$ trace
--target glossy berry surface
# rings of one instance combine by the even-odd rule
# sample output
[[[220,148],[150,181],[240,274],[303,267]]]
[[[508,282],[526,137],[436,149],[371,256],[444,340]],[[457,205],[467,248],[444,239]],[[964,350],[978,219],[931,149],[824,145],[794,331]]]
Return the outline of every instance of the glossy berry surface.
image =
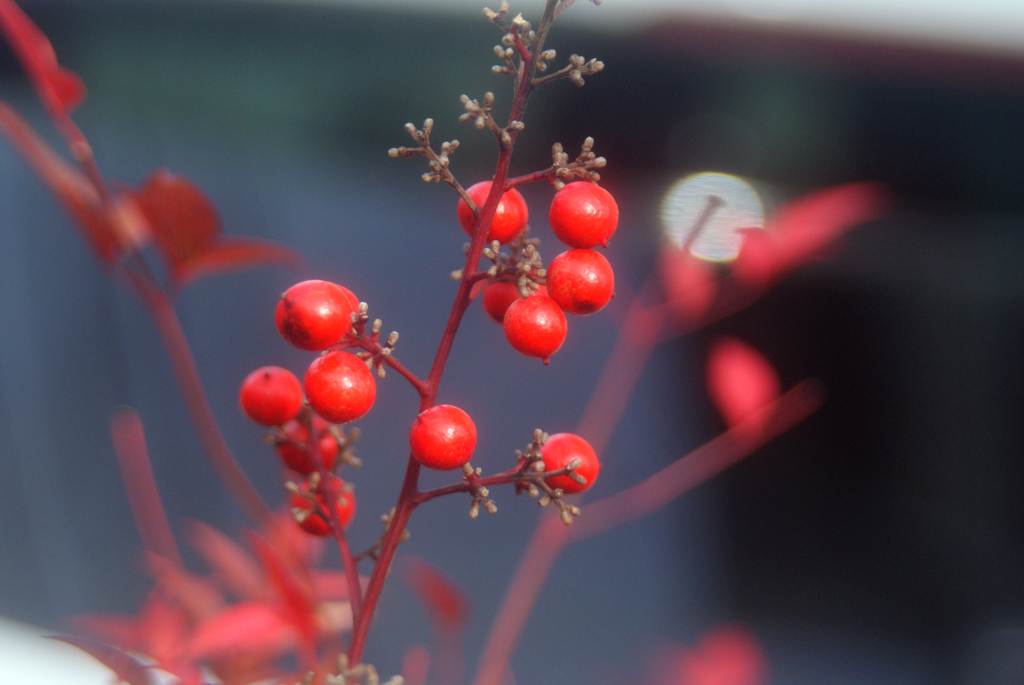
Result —
[[[352,305],[355,296],[349,291],[331,282],[319,280],[308,280],[294,285],[283,294],[276,307],[275,320],[278,330],[287,341],[299,349],[314,351],[322,351],[338,343],[352,326],[351,315],[355,310]]]
[[[552,229],[558,239],[570,247],[579,248],[591,248],[599,245],[606,246],[617,228],[619,214],[617,204],[609,192],[596,185],[586,181],[576,181],[565,186],[554,195],[549,212],[549,221]]]
[[[498,323],[502,323],[507,310],[515,300],[519,299],[518,289],[515,283],[510,281],[500,281],[487,286],[482,295],[483,307],[490,318]],[[547,288],[542,284],[534,294],[548,295]]]
[[[511,189],[502,196],[494,215],[487,239],[488,242],[496,240],[503,244],[511,242],[526,226],[528,219],[528,210],[525,200],[517,190]],[[460,198],[457,208],[457,216],[460,224],[466,233],[472,236],[476,217],[465,201]],[[491,189],[492,181],[484,181],[474,185],[466,191],[477,207],[482,207]]]
[[[332,423],[344,423],[358,419],[367,413],[374,403],[376,391],[375,379],[363,360],[350,353],[342,351],[334,351],[323,355],[314,360],[308,368],[304,378],[304,387],[309,403],[322,418]]]
[[[240,388],[239,399],[242,409],[249,418],[262,426],[279,426],[294,418],[303,406],[302,387],[297,377],[288,370],[274,366],[266,366],[252,372],[244,380]]]
[[[460,408],[450,405],[437,405],[422,412],[415,420],[410,430],[409,439],[412,452],[419,463],[428,468],[445,471],[458,468],[469,462],[475,448],[477,437],[475,425],[469,415]]]
[[[604,256],[592,249],[573,249],[560,254],[550,264],[547,272],[548,294],[565,312],[577,315],[587,315],[597,312],[607,304],[614,294],[614,273],[610,264]]]
[[[599,474],[601,466],[595,452],[589,443],[579,436],[569,433],[561,433],[550,436],[541,450],[546,471],[551,471],[568,466],[577,457],[583,462],[575,472],[586,479],[586,484],[579,484],[566,475],[559,475],[544,479],[550,487],[561,489],[564,493],[571,494],[581,492],[592,486]]]
[[[309,475],[318,469],[308,450],[309,442],[309,431],[304,421],[292,419],[280,427],[285,437],[276,442],[276,451],[285,465],[292,470],[304,475]],[[312,422],[319,456],[327,470],[333,469],[339,450],[338,440],[330,430],[330,424],[315,415]]]
[[[290,503],[292,516],[301,528],[311,534],[319,536],[329,536],[332,532],[329,523],[321,514],[316,512],[316,508],[305,496],[296,493],[292,495]],[[332,483],[337,496],[335,511],[342,528],[346,528],[351,522],[356,512],[356,500],[353,492],[344,490],[345,481],[338,477],[331,475]],[[316,493],[315,497],[320,507],[326,508],[326,499],[321,491]],[[309,482],[305,482],[299,486],[304,492],[309,492]]]
[[[560,306],[548,296],[535,294],[527,298],[521,298],[514,302],[505,313],[503,324],[506,337],[514,349],[527,356],[540,358],[547,364],[550,356],[561,347],[567,334],[567,320]]]

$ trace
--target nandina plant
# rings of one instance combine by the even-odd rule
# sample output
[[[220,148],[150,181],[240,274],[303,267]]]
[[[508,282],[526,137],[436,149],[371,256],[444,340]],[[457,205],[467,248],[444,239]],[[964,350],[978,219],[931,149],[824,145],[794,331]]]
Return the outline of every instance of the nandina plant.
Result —
[[[527,363],[548,362],[562,348],[572,316],[596,314],[615,294],[614,268],[600,251],[615,237],[618,203],[599,183],[604,162],[588,137],[574,161],[554,142],[551,167],[510,177],[510,163],[529,99],[539,87],[566,80],[578,85],[604,68],[600,61],[572,55],[563,67],[546,43],[552,23],[574,0],[546,0],[536,29],[504,4],[483,13],[501,36],[494,73],[514,84],[507,121],[495,121],[491,92],[476,100],[464,95],[461,121],[491,131],[498,152],[494,174],[465,188],[449,167],[459,141],[433,145],[434,120],[405,127],[414,145],[390,149],[391,157],[425,158],[424,181],[442,181],[458,194],[451,223],[471,236],[446,325],[427,373],[421,376],[401,363],[395,351],[398,333],[381,337],[382,321],[370,321],[369,306],[343,285],[320,280],[298,282],[266,309],[286,342],[315,353],[302,377],[274,365],[257,369],[239,384],[240,407],[256,423],[273,429],[267,438],[289,472],[281,495],[289,516],[275,516],[250,485],[219,431],[173,307],[175,295],[198,276],[262,264],[294,264],[296,255],[279,245],[222,236],[216,212],[202,192],[186,179],[158,170],[139,188],[110,189],[70,114],[85,96],[84,84],[58,63],[46,38],[11,0],[0,0],[0,24],[75,161],[70,165],[44,143],[12,108],[0,102],[0,129],[73,217],[104,267],[135,293],[153,315],[202,443],[218,473],[261,532],[248,535],[248,550],[206,527],[195,526],[190,541],[222,579],[219,585],[185,570],[151,478],[141,421],[126,409],[112,424],[112,436],[157,584],[139,617],[120,621],[83,618],[78,623],[101,639],[67,638],[111,667],[120,679],[133,685],[150,684],[156,667],[188,683],[204,682],[203,666],[231,685],[272,677],[280,681],[377,683],[376,671],[363,661],[367,636],[396,553],[416,508],[444,495],[469,495],[469,515],[498,512],[490,489],[508,485],[558,512],[541,519],[496,619],[474,681],[479,685],[503,683],[508,660],[554,558],[565,545],[651,512],[808,416],[822,400],[816,384],[805,381],[784,392],[771,363],[740,341],[726,339],[714,344],[708,369],[709,394],[728,424],[726,432],[635,486],[582,508],[579,497],[599,476],[605,446],[655,344],[718,320],[753,301],[786,272],[813,258],[843,231],[879,212],[881,192],[867,183],[841,187],[795,202],[771,219],[767,230],[743,226],[734,263],[721,269],[701,260],[690,248],[725,200],[712,194],[682,244],[666,243],[659,257],[660,269],[626,306],[618,340],[577,427],[554,435],[524,425],[525,449],[516,451],[507,471],[486,475],[471,463],[478,433],[471,416],[457,406],[440,403],[444,371],[462,320],[476,297]],[[352,422],[375,410],[377,382],[390,368],[420,399],[416,416],[394,416],[395,430],[408,431],[410,450],[383,535],[361,553],[351,550],[345,529],[357,524]],[[443,674],[454,635],[465,622],[458,593],[442,573],[419,563],[409,581],[440,626],[436,673]],[[565,250],[545,267],[539,241],[529,235],[529,210],[518,186],[546,182],[554,191],[546,214]],[[316,569],[315,538],[332,537],[342,559],[341,573]],[[419,488],[422,469],[461,470],[461,479],[430,491]],[[141,247],[154,244],[169,276],[158,280]],[[297,657],[298,672],[279,666],[284,654]],[[368,579],[360,576],[360,564],[373,564]],[[241,601],[226,602],[227,589]]]

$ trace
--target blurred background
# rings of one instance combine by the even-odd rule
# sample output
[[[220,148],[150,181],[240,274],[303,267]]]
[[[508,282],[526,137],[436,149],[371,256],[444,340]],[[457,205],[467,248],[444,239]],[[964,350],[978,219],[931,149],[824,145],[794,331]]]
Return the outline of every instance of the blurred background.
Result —
[[[885,219],[851,232],[829,262],[801,270],[741,314],[657,350],[606,454],[595,499],[634,484],[716,434],[722,428],[703,391],[704,350],[712,335],[725,332],[752,343],[776,364],[787,385],[810,375],[824,380],[830,399],[816,417],[657,514],[567,549],[546,587],[512,665],[518,683],[643,683],[661,645],[688,644],[719,623],[745,625],[765,648],[772,683],[1023,683],[1024,668],[1024,8],[1012,2],[964,3],[630,2],[607,0],[600,8],[580,1],[556,23],[548,47],[607,64],[582,90],[560,82],[537,92],[516,147],[513,174],[547,167],[555,140],[573,154],[588,134],[609,163],[602,182],[620,201],[620,228],[608,252],[621,294],[608,313],[572,321],[566,345],[547,368],[512,351],[498,328],[474,305],[460,332],[439,399],[470,411],[481,435],[474,463],[491,472],[507,467],[534,427],[571,432],[611,347],[616,317],[656,263],[661,199],[675,181],[695,171],[719,171],[751,179],[771,205],[835,183],[872,179],[890,184],[898,203]],[[499,33],[479,16],[479,2],[26,1],[21,3],[90,90],[76,117],[107,176],[138,187],[159,166],[193,179],[219,207],[227,233],[274,239],[301,252],[308,260],[298,272],[266,268],[201,280],[183,293],[178,310],[228,441],[267,500],[283,501],[276,458],[237,406],[237,387],[249,370],[272,363],[301,374],[311,357],[284,344],[272,324],[272,306],[285,287],[303,278],[329,278],[353,290],[400,338],[397,357],[425,376],[456,288],[447,274],[462,264],[454,192],[420,182],[421,162],[388,159],[386,149],[409,142],[402,125],[434,117],[436,139],[462,141],[451,167],[465,186],[491,176],[495,154],[491,135],[458,123],[460,95],[495,91],[498,112],[507,111],[510,84],[489,72]],[[151,321],[138,302],[107,278],[57,205],[6,143],[0,152],[0,616],[56,631],[69,614],[134,611],[150,587],[110,442],[109,419],[116,406],[131,405],[144,420],[156,475],[175,531],[194,518],[235,534],[245,522],[203,457]],[[538,513],[532,503],[498,491],[499,515],[470,521],[467,500],[446,497],[418,510],[403,551],[440,565],[470,594],[474,615],[466,643],[469,672]],[[356,550],[372,544],[397,493],[407,452],[405,427],[417,400],[399,376],[378,383],[377,407],[360,424],[359,515],[350,532]],[[385,676],[397,672],[407,645],[429,642],[428,620],[396,577],[386,591],[366,656]],[[0,95],[56,141],[21,71],[0,47]],[[555,254],[546,220],[549,188],[524,188],[545,257]],[[537,22],[541,2],[511,7]]]

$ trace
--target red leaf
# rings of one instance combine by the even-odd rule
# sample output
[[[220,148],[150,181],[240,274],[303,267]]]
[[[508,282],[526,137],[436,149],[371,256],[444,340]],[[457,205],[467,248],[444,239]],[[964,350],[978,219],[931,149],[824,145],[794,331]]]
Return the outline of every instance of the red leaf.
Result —
[[[706,378],[709,394],[716,407],[729,427],[735,428],[777,397],[781,390],[781,383],[773,366],[758,352],[748,345],[734,338],[722,337],[712,343],[706,369]],[[762,427],[756,424],[749,427],[752,431],[760,431]]]
[[[52,111],[56,109],[67,115],[85,99],[85,86],[76,74],[59,66],[52,45],[43,33],[21,9],[11,0],[0,0],[0,31],[11,46],[36,89],[45,106]]]
[[[190,627],[190,622],[183,609],[164,596],[158,588],[151,592],[139,614],[138,636],[139,647],[134,648],[159,662],[167,664],[177,662],[182,655]]]
[[[295,251],[272,242],[249,238],[223,238],[202,253],[196,254],[180,265],[177,274],[178,282],[183,284],[204,276],[263,265],[275,264],[287,267],[297,267],[302,261],[302,257]]]
[[[268,595],[266,580],[256,561],[239,545],[221,532],[205,524],[195,521],[191,525],[189,535],[191,544],[203,557],[216,574],[218,579],[239,599],[265,599]]]
[[[776,232],[784,263],[795,266],[814,258],[820,251],[854,226],[878,217],[887,201],[887,194],[880,185],[873,183],[852,183],[826,189],[800,198],[783,206],[770,221]]]
[[[749,232],[735,264],[737,277],[750,283],[763,284],[769,279],[803,264],[819,256],[825,248],[855,226],[880,216],[888,201],[888,193],[878,184],[865,182],[835,186],[797,199],[783,206],[766,225],[765,236],[754,239],[753,245],[746,245],[755,233]]]
[[[120,680],[131,685],[153,685],[147,673],[147,667],[134,659],[131,655],[102,643],[86,638],[67,636],[52,636],[52,638],[69,644],[87,653],[113,671]]]
[[[221,610],[225,604],[221,594],[213,584],[188,572],[177,564],[154,553],[146,553],[146,559],[151,570],[155,576],[159,587],[169,596],[175,599],[182,608],[186,610],[192,620],[201,620]]]
[[[702,637],[694,650],[687,650],[679,660],[679,685],[763,685],[767,680],[767,666],[766,659],[758,641],[746,631],[739,628],[725,627],[716,629]]]
[[[160,169],[151,175],[142,189],[132,192],[138,204],[172,269],[176,272],[187,262],[213,248],[221,229],[219,216],[209,199],[189,180]]]
[[[185,652],[193,659],[216,658],[243,653],[258,653],[263,655],[263,661],[271,661],[295,647],[298,639],[298,633],[295,625],[280,614],[277,610],[263,602],[250,601],[232,605],[202,622],[194,632]]]
[[[430,617],[440,629],[447,631],[458,631],[463,627],[469,616],[469,605],[465,594],[451,579],[432,564],[417,558],[406,557],[402,571],[402,578],[424,604]]]
[[[312,579],[316,597],[322,600],[347,600],[349,596],[349,588],[346,574],[341,571],[319,570],[311,572]],[[360,576],[360,583],[363,589],[367,587],[369,580],[368,576]]]
[[[115,225],[103,211],[100,198],[95,188],[82,173],[67,163],[42,141],[16,111],[5,103],[0,102],[0,130],[9,140],[22,157],[70,214],[100,258],[109,263],[115,260],[119,239]],[[0,7],[4,6],[4,0],[0,0]]]
[[[297,628],[306,646],[312,651],[317,641],[316,607],[310,594],[300,583],[293,573],[283,562],[272,547],[259,536],[252,534],[250,538],[251,544],[260,562],[271,585],[282,599],[287,609],[286,614]]]
[[[738,281],[757,287],[764,286],[781,273],[784,266],[781,260],[775,238],[760,227],[738,231],[744,234],[743,242],[739,253],[733,265],[733,273]]]
[[[431,658],[430,653],[423,645],[413,645],[407,649],[403,656],[401,672],[404,681],[404,685],[425,685],[429,675]]]
[[[662,285],[671,308],[686,320],[695,320],[707,312],[717,294],[718,280],[712,265],[670,242],[663,242],[659,251],[659,266]]]

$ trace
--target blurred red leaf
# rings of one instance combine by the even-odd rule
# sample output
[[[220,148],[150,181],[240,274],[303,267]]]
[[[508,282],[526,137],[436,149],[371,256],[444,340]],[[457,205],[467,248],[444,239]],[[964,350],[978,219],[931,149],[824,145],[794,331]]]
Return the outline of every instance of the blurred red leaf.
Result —
[[[694,320],[706,313],[717,293],[718,282],[713,265],[693,255],[689,250],[684,250],[671,242],[663,242],[659,251],[659,265],[661,281],[669,306],[678,314],[688,320]]]
[[[0,0],[0,31],[15,53],[47,108],[68,114],[84,100],[86,92],[84,84],[75,73],[59,66],[53,46],[43,33],[21,9],[11,0]]]
[[[734,338],[722,337],[712,342],[706,368],[706,379],[709,395],[728,426],[735,427],[777,397],[781,391],[781,382],[772,364],[752,347]]]
[[[152,685],[152,681],[147,673],[147,667],[125,652],[91,639],[73,636],[52,636],[53,639],[67,643],[87,653],[113,671],[120,680],[131,685]]]
[[[408,557],[404,560],[401,577],[423,603],[430,617],[440,629],[451,632],[460,631],[469,617],[469,604],[464,592],[458,587],[452,579],[430,563],[414,557]]]
[[[220,611],[224,605],[224,599],[217,587],[208,581],[191,574],[176,563],[153,553],[146,553],[146,559],[149,567],[156,578],[158,586],[169,596],[175,599],[188,613],[192,620],[201,620]]]
[[[347,600],[349,596],[349,587],[346,574],[342,571],[322,570],[313,570],[311,574],[316,596],[322,600]],[[370,579],[366,576],[360,576],[360,583],[364,591]]]
[[[767,680],[767,665],[765,656],[759,642],[748,631],[735,627],[720,627],[702,637],[693,650],[686,650],[678,661],[679,685],[763,685]]]
[[[425,685],[429,676],[431,659],[430,652],[422,645],[413,645],[408,648],[403,656],[402,663],[401,674],[404,681],[404,685]]]
[[[250,238],[223,238],[205,252],[196,255],[180,267],[179,280],[184,283],[200,277],[261,265],[275,264],[287,267],[298,266],[302,258],[292,250],[272,242]]]
[[[192,623],[184,610],[157,590],[151,592],[139,615],[138,626],[134,641],[125,647],[143,653],[165,665],[176,663],[183,654],[186,640]]]
[[[221,229],[219,216],[209,199],[189,180],[159,169],[149,177],[142,189],[133,193],[138,205],[169,262],[177,270],[182,264],[212,248]]]
[[[54,152],[9,105],[0,101],[0,131],[9,139],[16,150],[69,213],[92,247],[103,261],[110,263],[115,260],[119,241],[115,225],[104,211],[98,192],[84,175]]]
[[[781,207],[767,223],[764,231],[747,230],[743,246],[734,265],[734,271],[738,280],[761,286],[770,280],[819,256],[825,248],[853,227],[880,216],[888,202],[888,194],[884,187],[875,183],[861,182],[832,187],[801,197]]]
[[[259,566],[252,556],[233,540],[214,528],[197,521],[192,521],[189,532],[190,543],[203,557],[216,574],[218,580],[239,599],[265,599],[268,595],[265,578]]]
[[[264,660],[274,659],[294,648],[298,639],[298,631],[295,624],[265,602],[249,601],[232,605],[203,621],[197,626],[186,649],[187,656],[194,659],[226,657],[242,653],[258,653],[264,655]]]
[[[202,276],[267,264],[294,266],[301,262],[299,255],[291,249],[266,241],[244,238],[222,238],[220,218],[213,204],[201,190],[186,178],[174,175],[164,170],[158,170],[149,177],[140,191],[130,191],[170,267],[175,282],[180,286]]]
[[[303,586],[273,548],[264,540],[255,534],[250,534],[250,543],[256,554],[272,587],[276,590],[284,605],[284,615],[295,625],[302,639],[303,644],[312,652],[318,640],[318,633],[316,619],[316,605],[308,589]]]

